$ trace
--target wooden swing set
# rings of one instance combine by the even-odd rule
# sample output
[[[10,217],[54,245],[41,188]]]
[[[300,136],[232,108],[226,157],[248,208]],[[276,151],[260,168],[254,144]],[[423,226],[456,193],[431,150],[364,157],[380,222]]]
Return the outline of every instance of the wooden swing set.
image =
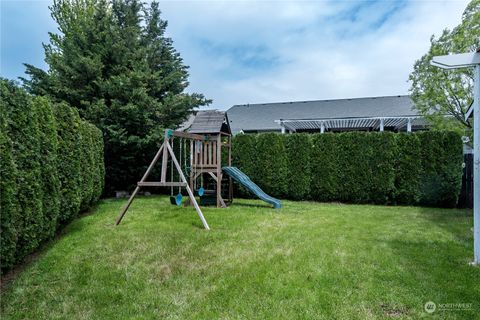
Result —
[[[171,187],[171,202],[178,205],[182,205],[182,199],[181,188],[185,188],[189,197],[189,204],[194,206],[197,213],[205,229],[210,230],[209,226],[195,198],[194,191],[201,197],[205,194],[213,194],[217,207],[225,207],[233,201],[233,191],[231,178],[226,179],[228,192],[226,201],[221,195],[225,196],[222,192],[222,147],[228,147],[228,154],[226,163],[230,166],[232,161],[231,144],[231,134],[223,132],[203,135],[168,129],[165,132],[165,137],[163,142],[149,166],[130,197],[126,205],[122,209],[119,216],[116,221],[116,225],[119,225],[141,187]],[[156,164],[161,159],[161,166],[160,181],[146,181]],[[180,163],[174,153],[173,140],[174,138],[180,138],[179,149]],[[205,190],[204,185],[205,175],[209,176],[211,182],[213,180],[214,190]],[[189,148],[190,166],[186,167],[187,157],[187,147],[186,140],[189,140]],[[188,181],[181,166],[182,156],[185,162],[184,169],[188,173],[189,178]],[[167,181],[167,169],[170,160],[171,176],[170,181]],[[173,168],[175,168],[180,181],[173,181]],[[173,187],[179,187],[179,194],[173,198]]]

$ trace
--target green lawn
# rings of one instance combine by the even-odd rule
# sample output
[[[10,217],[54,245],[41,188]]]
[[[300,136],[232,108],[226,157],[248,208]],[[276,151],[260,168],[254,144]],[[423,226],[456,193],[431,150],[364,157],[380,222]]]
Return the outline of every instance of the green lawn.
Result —
[[[114,221],[124,201],[104,200],[92,213],[73,222],[61,238],[47,247],[38,260],[26,268],[2,293],[2,319],[229,319],[336,319],[433,318],[472,319],[480,313],[480,268],[469,266],[473,254],[472,223],[471,211],[410,207],[328,204],[283,201],[284,209],[274,210],[255,200],[238,200],[228,209],[205,208],[204,213],[212,231],[204,231],[194,209],[171,206],[167,197],[149,197],[136,199],[120,226],[114,228]],[[445,303],[472,303],[466,310],[438,310]],[[427,301],[437,302],[437,310],[431,316],[423,310]]]

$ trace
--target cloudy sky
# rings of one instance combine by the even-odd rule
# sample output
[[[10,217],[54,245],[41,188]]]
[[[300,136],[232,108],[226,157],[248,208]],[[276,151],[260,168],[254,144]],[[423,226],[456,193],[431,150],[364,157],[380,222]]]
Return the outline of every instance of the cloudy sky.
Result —
[[[169,21],[168,33],[190,69],[190,92],[199,92],[214,100],[210,108],[226,109],[235,104],[343,98],[408,94],[408,76],[415,61],[428,50],[430,35],[439,35],[444,28],[451,28],[460,23],[462,13],[469,1],[385,1],[160,1],[164,19]],[[45,68],[41,43],[48,41],[47,31],[56,31],[56,26],[50,17],[48,7],[52,1],[1,0],[1,76],[12,79],[24,74],[24,62]]]

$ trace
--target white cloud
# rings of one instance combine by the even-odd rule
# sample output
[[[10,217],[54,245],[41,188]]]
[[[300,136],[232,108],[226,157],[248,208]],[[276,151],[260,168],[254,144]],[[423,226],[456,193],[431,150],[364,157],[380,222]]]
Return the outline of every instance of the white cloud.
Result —
[[[203,93],[214,101],[211,107],[225,109],[235,104],[248,103],[370,96],[408,94],[408,76],[415,61],[428,50],[430,36],[441,32],[444,27],[453,27],[461,22],[461,14],[469,1],[363,2],[251,2],[233,1],[187,2],[161,2],[164,18],[169,21],[168,34],[172,37],[186,64],[190,66],[190,91]]]

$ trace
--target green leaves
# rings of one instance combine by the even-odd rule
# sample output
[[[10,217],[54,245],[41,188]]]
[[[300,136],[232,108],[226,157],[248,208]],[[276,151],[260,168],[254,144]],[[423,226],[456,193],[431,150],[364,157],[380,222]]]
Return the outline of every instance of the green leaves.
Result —
[[[454,132],[438,131],[412,133],[402,133],[378,132],[366,133],[358,132],[340,133],[279,135],[271,133],[254,135],[236,135],[233,141],[233,164],[250,176],[265,191],[273,196],[301,200],[313,200],[325,202],[337,201],[353,203],[395,204],[412,205],[419,204],[433,206],[454,207],[457,202],[461,184],[463,155],[460,135]],[[247,195],[240,189],[242,196]]]
[[[466,135],[470,135],[471,123],[464,117],[473,100],[473,71],[467,68],[447,71],[431,65],[430,62],[434,56],[470,52],[475,51],[480,45],[480,0],[472,0],[465,10],[462,19],[462,23],[452,30],[445,29],[440,37],[436,38],[432,36],[430,50],[415,63],[413,72],[408,76],[411,83],[410,91],[417,110],[433,123],[437,129],[446,129],[455,130]]]
[[[256,142],[255,172],[255,176],[251,177],[254,181],[258,181],[258,185],[268,194],[272,195],[274,197],[281,197],[287,195],[288,185],[288,175],[289,171],[285,146],[285,140],[282,135],[274,133],[257,134],[255,144]]]
[[[311,176],[311,162],[312,158],[311,155],[312,143],[309,134],[293,134],[285,136],[285,150],[287,157],[287,171],[288,171],[286,196],[290,197],[297,200],[308,198],[310,192]]]
[[[103,131],[105,140],[105,157],[107,168],[108,191],[127,189],[139,179],[145,166],[151,159],[158,141],[151,138],[158,136],[157,132],[166,127],[174,127],[182,123],[195,108],[210,103],[202,94],[188,94],[184,92],[188,84],[188,72],[171,39],[165,36],[167,22],[162,20],[158,3],[153,2],[149,5],[136,0],[56,0],[51,7],[52,16],[59,26],[60,34],[50,33],[50,43],[45,46],[45,58],[50,70],[45,72],[31,65],[26,65],[30,79],[22,80],[29,91],[36,94],[47,95],[54,101],[65,102],[78,109],[80,116],[90,121]]]
[[[422,132],[419,137],[422,148],[422,167],[423,169],[421,182],[421,194],[420,203],[424,205],[447,207],[455,207],[461,187],[463,155],[463,145],[459,142],[460,138],[458,134],[451,132],[441,131],[443,132],[428,131],[430,132]]]
[[[0,158],[1,162],[0,171],[1,177],[0,181],[1,233],[0,240],[2,271],[9,268],[33,251],[44,241],[53,237],[58,227],[77,216],[80,210],[85,210],[98,200],[103,190],[104,173],[103,154],[103,139],[100,130],[80,118],[75,110],[64,103],[54,104],[45,98],[31,96],[10,81],[0,79],[0,98]]]

